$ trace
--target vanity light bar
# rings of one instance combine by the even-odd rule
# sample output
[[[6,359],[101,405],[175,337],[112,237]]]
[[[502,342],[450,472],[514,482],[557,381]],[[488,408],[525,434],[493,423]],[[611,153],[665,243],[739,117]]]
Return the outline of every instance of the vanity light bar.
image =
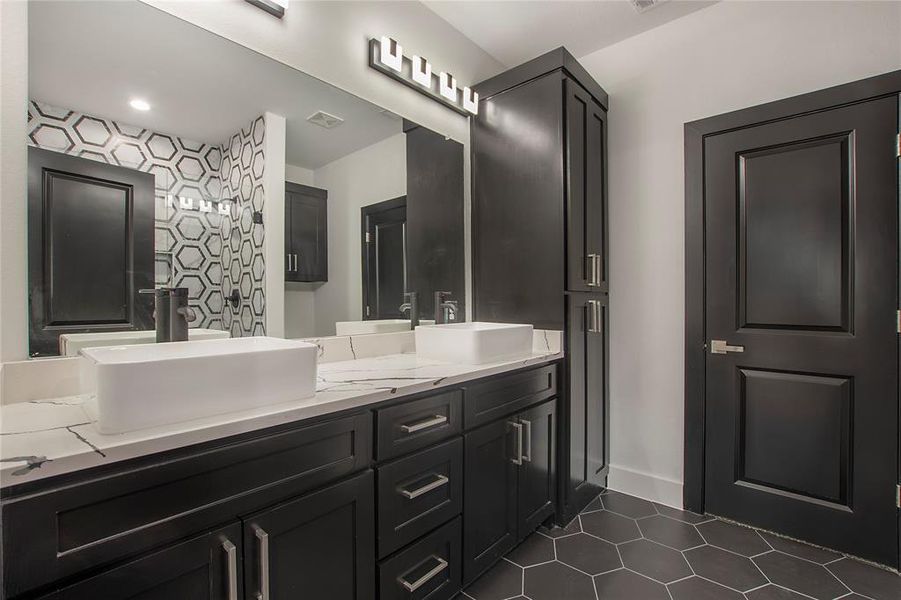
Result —
[[[403,54],[403,47],[391,37],[383,36],[378,39],[374,38],[370,39],[370,47],[369,66],[390,77],[414,89],[465,116],[478,114],[479,94],[468,87],[459,88],[456,80],[452,74],[442,71],[437,76],[433,72],[432,66],[423,56],[413,55],[411,59]]]

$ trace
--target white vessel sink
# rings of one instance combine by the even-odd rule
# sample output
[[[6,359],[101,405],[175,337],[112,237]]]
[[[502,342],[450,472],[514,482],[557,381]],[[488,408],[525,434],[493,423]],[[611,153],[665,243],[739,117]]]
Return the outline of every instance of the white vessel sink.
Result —
[[[83,333],[71,334],[63,334],[59,336],[60,352],[61,356],[77,356],[81,349],[91,347],[131,345],[138,344],[150,344],[156,342],[156,330],[138,330],[133,331]],[[193,328],[188,331],[189,341],[215,339],[228,339],[231,335],[226,331],[211,329]]]
[[[343,321],[336,322],[336,336],[342,336],[409,331],[411,323],[409,319],[381,319],[379,320],[351,321]],[[421,325],[434,324],[434,320],[420,320]]]
[[[306,342],[265,337],[247,337],[230,339],[86,348],[81,351],[83,357],[82,380],[84,389],[96,395],[97,427],[101,433],[117,433],[310,397],[315,394],[317,346]]]
[[[465,322],[440,325],[421,325],[415,329],[416,354],[421,357],[450,362],[466,364],[476,364],[525,358],[531,355],[533,331],[532,325],[511,324],[480,322]]]

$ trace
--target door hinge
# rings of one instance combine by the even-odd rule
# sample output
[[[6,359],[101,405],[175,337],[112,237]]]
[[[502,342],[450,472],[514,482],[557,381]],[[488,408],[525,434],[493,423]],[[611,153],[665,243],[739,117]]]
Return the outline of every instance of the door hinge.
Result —
[[[365,312],[367,317],[368,317],[371,315],[370,306],[367,305],[365,308]]]
[[[901,310],[897,310],[896,313],[896,332],[900,334],[901,334]]]
[[[367,231],[364,236],[365,243],[370,243],[371,241],[370,233]]]
[[[896,134],[896,158],[901,158],[901,133]]]
[[[896,485],[896,507],[901,508],[901,484]]]

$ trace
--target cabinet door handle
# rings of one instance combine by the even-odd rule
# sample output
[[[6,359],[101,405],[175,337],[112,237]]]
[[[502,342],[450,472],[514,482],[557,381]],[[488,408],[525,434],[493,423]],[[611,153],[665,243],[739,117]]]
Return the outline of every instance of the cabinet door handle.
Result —
[[[418,497],[433,490],[448,484],[449,479],[446,475],[436,474],[436,479],[414,490],[400,489],[399,493],[409,499],[413,499]]]
[[[442,558],[433,555],[431,558],[437,561],[437,565],[412,583],[409,582],[402,576],[398,578],[399,583],[409,592],[414,592],[447,568],[448,566],[448,562]]]
[[[254,524],[253,528],[259,547],[259,574],[260,588],[256,596],[257,600],[270,600],[270,584],[269,561],[269,535],[260,527]]]
[[[521,459],[526,462],[531,462],[532,446],[532,422],[521,418],[521,422],[525,429],[523,435],[525,439],[525,451]]]
[[[447,422],[449,418],[445,415],[435,415],[435,416],[413,424],[401,424],[400,429],[406,433],[414,433],[426,429],[439,426]]]
[[[292,271],[291,264],[291,254],[286,254],[286,258],[287,264],[286,269],[289,273],[290,272]]]
[[[600,301],[594,300],[589,300],[587,303],[587,332],[592,333],[602,333],[602,306]]]
[[[294,253],[296,254],[293,254],[294,262],[294,271],[297,272],[299,271],[298,264],[298,254]]]
[[[592,253],[586,255],[587,285],[594,287],[600,286],[601,274],[601,256],[598,254]]]
[[[511,459],[514,464],[519,465],[523,465],[523,425],[520,423],[513,422],[515,423],[509,423],[516,430],[516,458]]]
[[[230,540],[226,539],[221,545],[226,554],[227,572],[227,583],[228,587],[227,594],[227,600],[238,600],[237,565],[237,551],[236,547]]]

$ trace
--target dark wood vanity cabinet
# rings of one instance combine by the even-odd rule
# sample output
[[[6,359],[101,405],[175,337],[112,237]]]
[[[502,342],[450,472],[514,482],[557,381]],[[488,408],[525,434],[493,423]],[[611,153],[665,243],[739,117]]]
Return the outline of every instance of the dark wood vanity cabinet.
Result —
[[[537,327],[564,331],[565,345],[559,437],[560,499],[559,521],[564,522],[575,516],[605,483],[607,473],[606,448],[608,435],[607,406],[607,328],[596,321],[606,317],[609,293],[606,190],[607,94],[565,49],[560,48],[474,86],[480,97],[480,111],[471,121],[474,320],[533,323]]]
[[[309,186],[286,182],[285,187],[285,280],[295,282],[327,282],[328,276],[327,191]]]

